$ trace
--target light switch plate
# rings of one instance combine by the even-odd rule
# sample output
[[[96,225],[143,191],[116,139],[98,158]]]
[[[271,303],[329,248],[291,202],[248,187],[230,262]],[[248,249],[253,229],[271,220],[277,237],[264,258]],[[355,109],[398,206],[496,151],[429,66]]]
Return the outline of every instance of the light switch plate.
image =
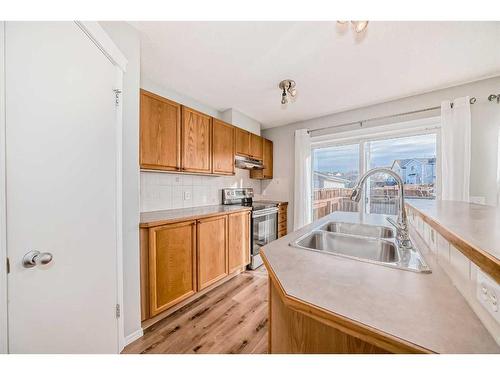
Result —
[[[478,269],[477,276],[477,283],[476,296],[481,305],[490,313],[499,324],[500,322],[500,309],[499,305],[500,291],[500,286],[495,281],[488,277],[485,273]]]
[[[184,191],[184,200],[191,200],[191,192],[189,191]]]

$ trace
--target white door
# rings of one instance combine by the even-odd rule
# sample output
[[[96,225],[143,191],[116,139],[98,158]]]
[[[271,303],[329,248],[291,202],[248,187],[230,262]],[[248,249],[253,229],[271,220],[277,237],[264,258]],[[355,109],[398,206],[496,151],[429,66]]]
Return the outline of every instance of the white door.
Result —
[[[118,325],[115,311],[117,300],[117,230],[116,199],[117,117],[114,91],[117,80],[117,68],[74,22],[6,22],[5,36],[6,80],[6,144],[7,250],[10,266],[8,282],[9,352],[15,353],[118,353]],[[49,260],[43,253],[51,253],[53,258],[50,263],[29,268],[23,267],[23,256],[30,251],[41,251],[38,261]]]

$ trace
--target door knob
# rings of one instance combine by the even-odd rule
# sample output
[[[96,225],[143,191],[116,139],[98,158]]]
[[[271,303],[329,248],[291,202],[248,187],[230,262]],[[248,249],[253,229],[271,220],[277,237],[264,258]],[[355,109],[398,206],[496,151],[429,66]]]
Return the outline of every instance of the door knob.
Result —
[[[22,263],[25,268],[32,268],[38,265],[45,265],[51,262],[53,258],[52,254],[48,252],[41,253],[38,251],[34,250],[29,252],[24,255]]]

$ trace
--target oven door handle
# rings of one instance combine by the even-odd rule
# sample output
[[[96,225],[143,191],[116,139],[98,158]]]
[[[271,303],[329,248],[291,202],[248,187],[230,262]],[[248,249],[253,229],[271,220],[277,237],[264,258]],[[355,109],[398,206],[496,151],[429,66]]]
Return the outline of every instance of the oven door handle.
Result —
[[[255,211],[252,213],[252,217],[255,218],[277,213],[278,213],[278,208],[270,208],[268,209],[267,209]]]

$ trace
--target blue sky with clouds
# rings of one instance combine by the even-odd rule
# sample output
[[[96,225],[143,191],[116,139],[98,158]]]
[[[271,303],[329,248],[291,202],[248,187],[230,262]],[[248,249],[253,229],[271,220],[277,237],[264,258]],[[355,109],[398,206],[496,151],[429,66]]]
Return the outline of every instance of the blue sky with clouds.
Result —
[[[371,160],[369,168],[385,166],[391,166],[393,161],[397,159],[416,158],[430,158],[436,156],[436,138],[435,134],[428,134],[424,135],[375,141],[370,141]],[[347,172],[357,170],[359,165],[359,147],[357,143],[356,145],[338,146],[319,149],[314,150],[313,166],[315,171],[332,172]]]

